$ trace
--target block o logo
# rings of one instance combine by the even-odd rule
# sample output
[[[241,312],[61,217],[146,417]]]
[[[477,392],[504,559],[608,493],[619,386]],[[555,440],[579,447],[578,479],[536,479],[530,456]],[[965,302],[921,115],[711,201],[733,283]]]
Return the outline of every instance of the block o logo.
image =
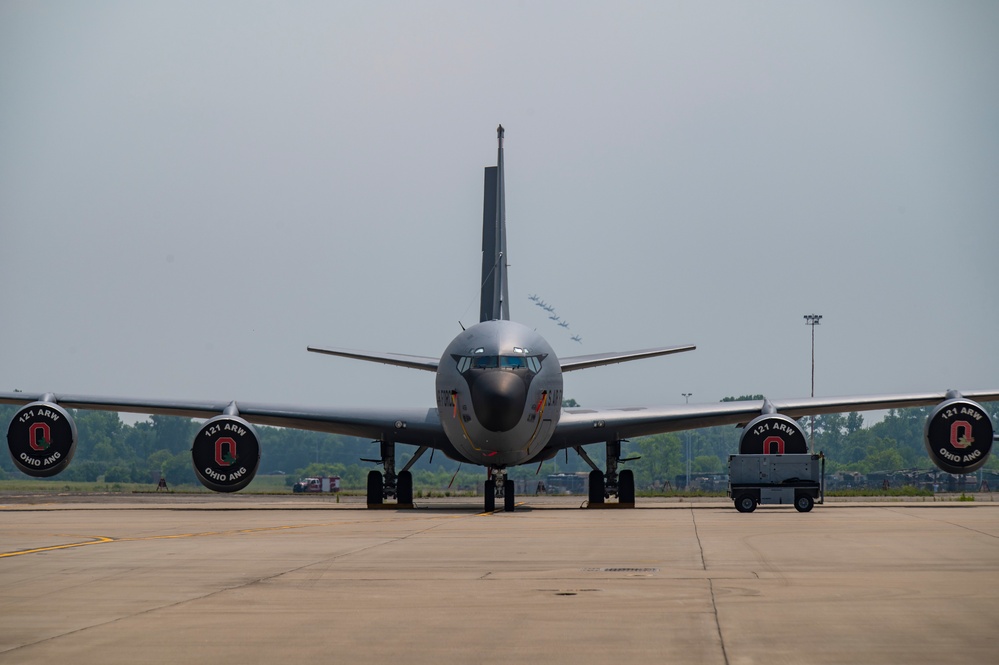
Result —
[[[253,478],[259,465],[260,455],[259,441],[253,426],[238,416],[221,415],[211,419],[204,424],[198,432],[192,446],[192,461],[196,475],[202,484],[212,490],[222,492],[233,492],[244,488]]]
[[[8,445],[12,460],[19,470],[33,477],[49,477],[57,474],[66,468],[75,453],[77,442],[77,431],[73,420],[68,412],[59,405],[49,402],[36,402],[25,405],[11,419],[8,429]]]

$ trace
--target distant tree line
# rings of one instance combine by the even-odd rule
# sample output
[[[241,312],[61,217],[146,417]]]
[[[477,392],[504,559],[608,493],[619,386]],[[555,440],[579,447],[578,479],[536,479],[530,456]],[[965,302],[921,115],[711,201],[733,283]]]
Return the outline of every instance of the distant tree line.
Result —
[[[68,469],[51,480],[153,483],[162,473],[171,484],[198,484],[191,465],[190,446],[200,423],[187,418],[158,416],[126,425],[115,412],[73,411],[80,437],[76,454]],[[923,430],[930,408],[893,409],[881,420],[866,428],[860,413],[815,416],[815,449],[827,456],[827,472],[870,472],[933,467],[924,450]],[[299,477],[311,475],[339,475],[346,489],[363,489],[368,470],[381,468],[359,459],[378,457],[378,443],[363,439],[291,429],[259,426],[262,452],[259,474],[286,473],[289,485]],[[740,430],[732,425],[641,437],[623,444],[621,457],[641,457],[624,466],[634,470],[639,489],[658,489],[686,472],[684,447],[689,440],[692,474],[725,472],[729,455],[737,452]],[[481,467],[460,464],[439,453],[426,455],[412,468],[417,487],[441,489],[473,489],[485,477]],[[541,464],[532,464],[510,469],[511,478],[543,480],[550,473],[590,471],[588,465],[571,450]],[[24,477],[15,470],[7,452],[0,455],[0,479]],[[593,445],[586,449],[591,458],[603,469],[605,446]],[[399,468],[408,461],[416,448],[399,445]],[[18,408],[0,405],[0,422],[7,423]],[[995,422],[999,419],[999,402],[983,403]],[[999,470],[999,458],[994,454],[985,468]],[[811,428],[808,416],[800,421],[807,435]],[[762,399],[757,394],[722,400]]]

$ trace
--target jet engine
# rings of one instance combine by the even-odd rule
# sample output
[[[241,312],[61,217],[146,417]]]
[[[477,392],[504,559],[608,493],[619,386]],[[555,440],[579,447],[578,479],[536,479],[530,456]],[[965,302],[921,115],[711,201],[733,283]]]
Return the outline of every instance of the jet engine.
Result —
[[[13,462],[20,471],[32,477],[48,477],[58,474],[66,468],[74,456],[77,444],[77,429],[74,421],[67,411],[53,402],[43,400],[27,404],[19,410],[11,420],[8,430],[8,446]]]
[[[935,465],[945,472],[956,474],[972,473],[982,467],[988,459],[993,443],[994,430],[990,417],[979,404],[958,395],[939,404],[930,415],[926,424],[924,442],[928,453]]]
[[[192,446],[192,460],[195,473],[202,484],[213,491],[222,492],[234,492],[242,489],[250,483],[258,469],[260,458],[259,439],[252,425],[240,417],[233,415],[220,415],[207,421],[197,433]]]
[[[787,416],[776,413],[764,413],[751,421],[745,426],[740,438],[739,449],[739,454],[808,454],[808,448],[803,430],[795,420]]]

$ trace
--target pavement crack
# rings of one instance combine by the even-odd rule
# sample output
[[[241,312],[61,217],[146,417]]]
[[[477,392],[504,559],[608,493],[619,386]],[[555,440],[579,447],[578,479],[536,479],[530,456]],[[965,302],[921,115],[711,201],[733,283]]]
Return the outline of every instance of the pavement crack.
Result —
[[[697,541],[702,565],[702,569],[706,571],[707,569],[706,563],[704,555],[704,551],[697,527],[695,513],[692,506],[689,511],[691,516],[691,520],[693,525],[695,537]]]
[[[717,634],[725,665],[729,665],[729,660],[726,649],[725,642],[720,622],[713,580],[710,576],[707,579],[709,587],[713,615]],[[695,537],[697,541],[703,570],[707,571],[703,545],[697,527],[695,510],[691,507],[690,511],[691,519],[694,530]]]
[[[713,615],[715,620],[717,634],[725,665],[729,665],[729,660],[721,627],[719,617],[713,581],[710,577],[708,580],[711,597]]]
[[[79,634],[97,628],[101,628],[160,611],[179,607],[189,603],[196,602],[233,591],[253,586],[324,563],[328,564],[327,568],[340,559],[413,537],[444,525],[440,522],[402,536],[392,538],[318,561],[314,561],[259,577],[237,584],[216,589],[210,592],[145,609],[43,638],[32,642],[18,645],[0,652],[4,655],[66,637]],[[148,540],[153,538],[129,538],[97,540],[81,544],[101,544],[107,542],[124,542],[132,540]],[[226,532],[231,533],[253,532],[258,530],[243,530],[238,532]]]
[[[884,510],[916,519],[940,523],[956,527],[994,539],[999,539],[999,535],[987,532],[964,525],[946,520],[927,517],[921,514],[916,514],[892,508],[884,508]]]

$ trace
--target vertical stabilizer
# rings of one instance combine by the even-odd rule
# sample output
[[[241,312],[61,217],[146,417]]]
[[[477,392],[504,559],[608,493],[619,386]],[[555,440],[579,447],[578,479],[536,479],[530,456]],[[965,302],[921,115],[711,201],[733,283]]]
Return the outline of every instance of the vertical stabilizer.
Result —
[[[497,166],[485,168],[482,255],[482,272],[480,310],[480,321],[499,320],[509,320],[505,214],[503,144],[504,130],[501,124],[497,129],[498,141],[498,151]]]

